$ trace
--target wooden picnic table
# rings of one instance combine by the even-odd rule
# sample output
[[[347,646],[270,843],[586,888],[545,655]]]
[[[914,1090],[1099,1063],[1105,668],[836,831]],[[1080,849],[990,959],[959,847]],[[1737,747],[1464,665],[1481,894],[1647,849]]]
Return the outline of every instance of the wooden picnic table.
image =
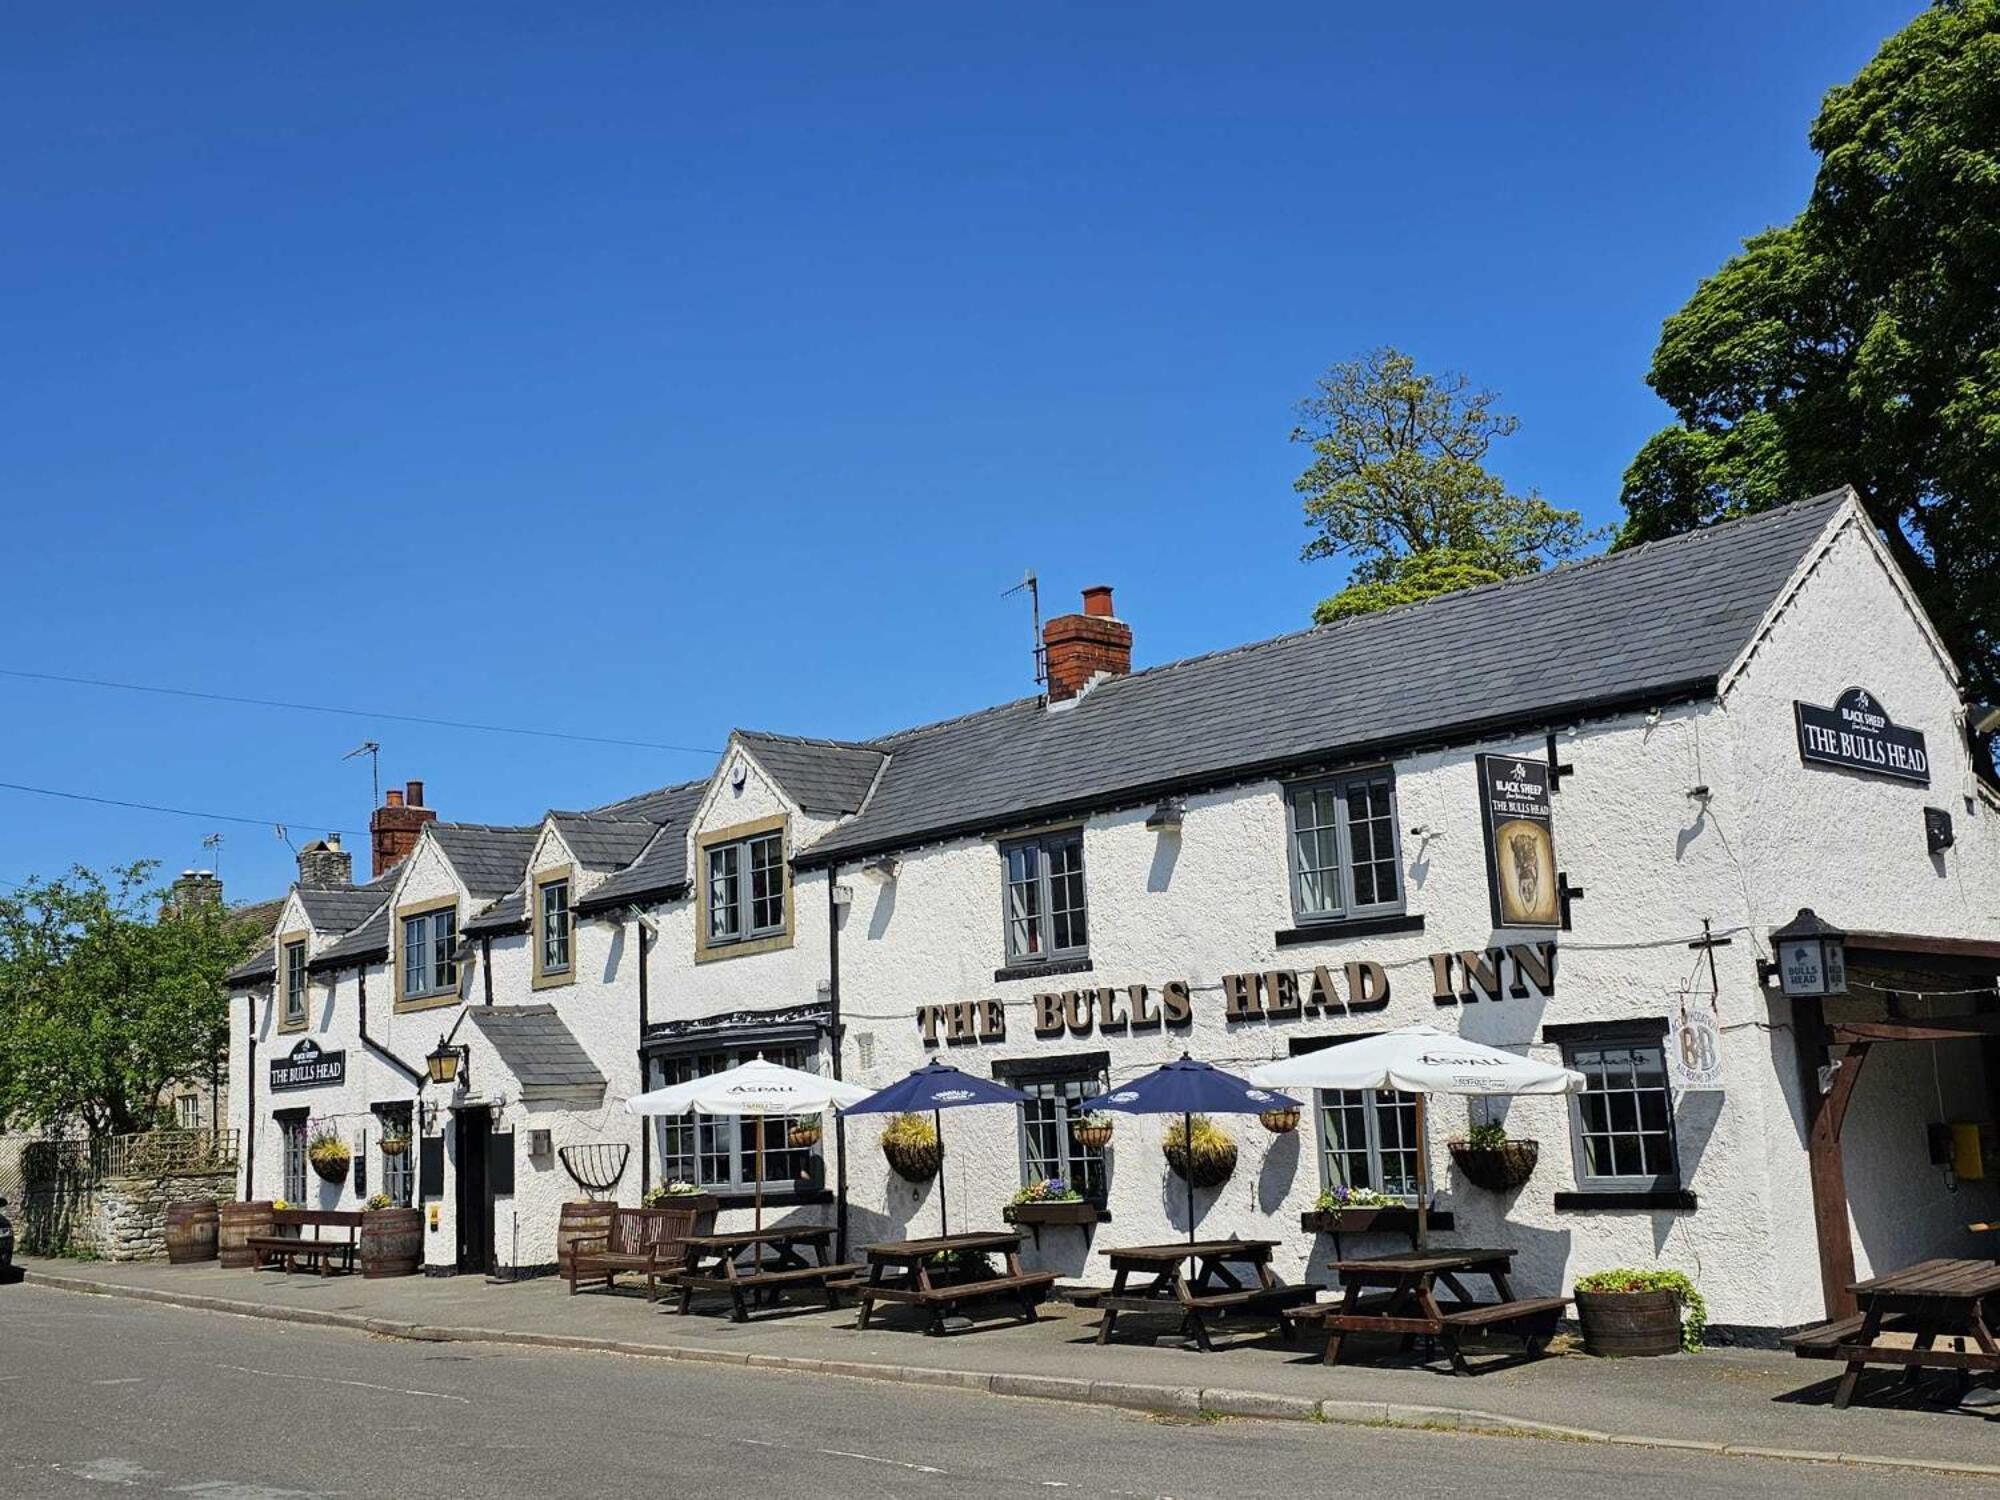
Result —
[[[1320,1289],[1317,1285],[1288,1286],[1280,1283],[1270,1266],[1277,1241],[1231,1239],[1125,1247],[1104,1252],[1115,1276],[1109,1290],[1082,1295],[1078,1303],[1103,1309],[1096,1342],[1109,1341],[1119,1313],[1179,1312],[1182,1332],[1193,1336],[1200,1350],[1212,1351],[1208,1318],[1233,1315],[1274,1317],[1314,1299]]]
[[[1384,1334],[1399,1336],[1406,1349],[1420,1336],[1435,1339],[1444,1346],[1455,1374],[1471,1374],[1461,1348],[1461,1338],[1497,1328],[1522,1334],[1530,1357],[1541,1353],[1569,1299],[1558,1297],[1516,1298],[1510,1283],[1512,1249],[1430,1249],[1370,1258],[1335,1260],[1330,1266],[1341,1278],[1343,1296],[1339,1302],[1292,1310],[1287,1316],[1293,1323],[1320,1322],[1327,1332],[1324,1363],[1337,1364],[1345,1335]],[[1489,1279],[1496,1298],[1488,1302],[1475,1297],[1463,1283],[1468,1276]],[[1440,1282],[1455,1300],[1440,1304],[1435,1293]]]
[[[830,1264],[826,1250],[836,1231],[830,1226],[792,1225],[746,1231],[689,1236],[682,1242],[683,1262],[671,1280],[682,1292],[678,1312],[689,1313],[696,1290],[726,1291],[731,1296],[733,1321],[747,1322],[751,1304],[770,1305],[786,1288],[805,1287],[821,1290],[831,1308],[839,1306],[839,1292],[862,1267],[857,1263]]]
[[[1902,1366],[1911,1384],[1925,1367],[1955,1370],[1967,1385],[1974,1371],[2000,1371],[2000,1350],[1988,1319],[1988,1303],[2000,1313],[2000,1266],[1988,1260],[1934,1259],[1849,1286],[1860,1310],[1857,1315],[1800,1332],[1788,1339],[1799,1357],[1842,1360],[1847,1365],[1832,1402],[1836,1410],[1848,1407],[1863,1369],[1870,1364]],[[1881,1342],[1885,1335],[1898,1339],[1894,1344]],[[1949,1341],[1951,1348],[1937,1348],[1939,1341]]]
[[[1013,1298],[1025,1322],[1037,1322],[1036,1301],[1057,1279],[1053,1272],[1026,1272],[1020,1263],[1020,1231],[971,1232],[920,1239],[877,1243],[862,1247],[869,1274],[856,1288],[860,1302],[859,1327],[867,1328],[876,1301],[923,1307],[930,1314],[926,1334],[943,1334],[947,1317],[956,1313],[962,1304],[988,1298]],[[940,1282],[932,1274],[943,1256],[995,1253],[1003,1255],[1006,1268],[1003,1274],[974,1281]]]

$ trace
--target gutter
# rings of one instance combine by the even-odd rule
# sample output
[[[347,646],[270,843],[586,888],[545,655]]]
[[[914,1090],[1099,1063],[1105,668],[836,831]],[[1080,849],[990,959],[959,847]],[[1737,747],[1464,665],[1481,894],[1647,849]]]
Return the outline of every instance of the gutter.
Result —
[[[858,861],[877,855],[961,839],[995,836],[1010,830],[1152,802],[1169,795],[1180,796],[1432,750],[1454,748],[1511,733],[1535,732],[1623,712],[1700,700],[1714,695],[1718,679],[1712,675],[1653,688],[1466,722],[1444,731],[1377,739],[1250,762],[1212,772],[1163,778],[1092,795],[908,831],[826,849],[818,845],[794,855],[794,870],[824,869],[838,860]]]
[[[630,890],[606,898],[594,897],[579,899],[572,908],[577,915],[587,915],[629,907],[638,908],[645,904],[678,900],[687,893],[690,884],[685,879],[656,887]]]

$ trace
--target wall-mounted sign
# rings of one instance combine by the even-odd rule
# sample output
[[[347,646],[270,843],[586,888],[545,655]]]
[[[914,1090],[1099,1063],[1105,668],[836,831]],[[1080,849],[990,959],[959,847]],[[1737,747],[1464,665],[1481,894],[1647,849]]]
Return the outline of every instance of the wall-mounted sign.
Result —
[[[309,1037],[295,1043],[289,1054],[271,1059],[269,1087],[273,1092],[342,1084],[345,1076],[345,1050],[325,1051]]]
[[[1561,925],[1561,909],[1553,847],[1550,767],[1546,760],[1481,754],[1477,758],[1493,920],[1497,928],[1552,928]]]
[[[1802,760],[1925,785],[1930,783],[1929,764],[1924,733],[1895,724],[1877,697],[1861,687],[1849,687],[1829,708],[1794,700],[1797,734]]]
[[[1690,997],[1682,1005],[1667,1041],[1667,1063],[1672,1086],[1682,1092],[1708,1092],[1723,1090],[1721,1039],[1719,1022],[1713,1002],[1705,997]]]

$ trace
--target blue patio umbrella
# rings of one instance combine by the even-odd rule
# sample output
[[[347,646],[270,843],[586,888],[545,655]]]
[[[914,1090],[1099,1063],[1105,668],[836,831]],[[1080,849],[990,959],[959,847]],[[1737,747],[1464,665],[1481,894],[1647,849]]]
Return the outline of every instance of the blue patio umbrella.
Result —
[[[1191,1119],[1195,1113],[1260,1113],[1272,1109],[1298,1107],[1298,1101],[1276,1090],[1262,1088],[1210,1064],[1194,1060],[1184,1053],[1182,1057],[1100,1096],[1082,1102],[1085,1111],[1117,1111],[1136,1114],[1182,1114],[1190,1156],[1186,1177],[1190,1244],[1195,1237],[1195,1191],[1192,1161]]]
[[[940,1113],[946,1109],[981,1105],[1020,1104],[1028,1097],[1015,1090],[935,1060],[881,1090],[838,1111],[840,1116],[932,1112],[939,1143],[939,1189],[942,1233],[948,1233],[948,1210],[944,1173],[944,1147]]]

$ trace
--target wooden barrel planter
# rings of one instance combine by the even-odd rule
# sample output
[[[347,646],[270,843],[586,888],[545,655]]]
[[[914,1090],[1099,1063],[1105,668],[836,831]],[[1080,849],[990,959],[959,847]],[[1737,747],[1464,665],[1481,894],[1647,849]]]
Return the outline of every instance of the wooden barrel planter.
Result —
[[[245,1202],[224,1202],[218,1208],[217,1242],[220,1261],[224,1267],[247,1268],[257,1264],[256,1254],[247,1243],[253,1237],[270,1235],[273,1230],[273,1204],[269,1199]]]
[[[384,1278],[418,1274],[423,1253],[424,1229],[422,1210],[413,1207],[364,1210],[360,1232],[360,1264],[363,1278]]]
[[[1677,1295],[1667,1291],[1623,1292],[1577,1292],[1574,1297],[1587,1353],[1608,1357],[1651,1357],[1679,1353],[1683,1347],[1681,1309]]]
[[[171,1201],[165,1209],[164,1240],[168,1261],[173,1264],[193,1264],[215,1260],[218,1252],[219,1219],[217,1202],[211,1198]]]

